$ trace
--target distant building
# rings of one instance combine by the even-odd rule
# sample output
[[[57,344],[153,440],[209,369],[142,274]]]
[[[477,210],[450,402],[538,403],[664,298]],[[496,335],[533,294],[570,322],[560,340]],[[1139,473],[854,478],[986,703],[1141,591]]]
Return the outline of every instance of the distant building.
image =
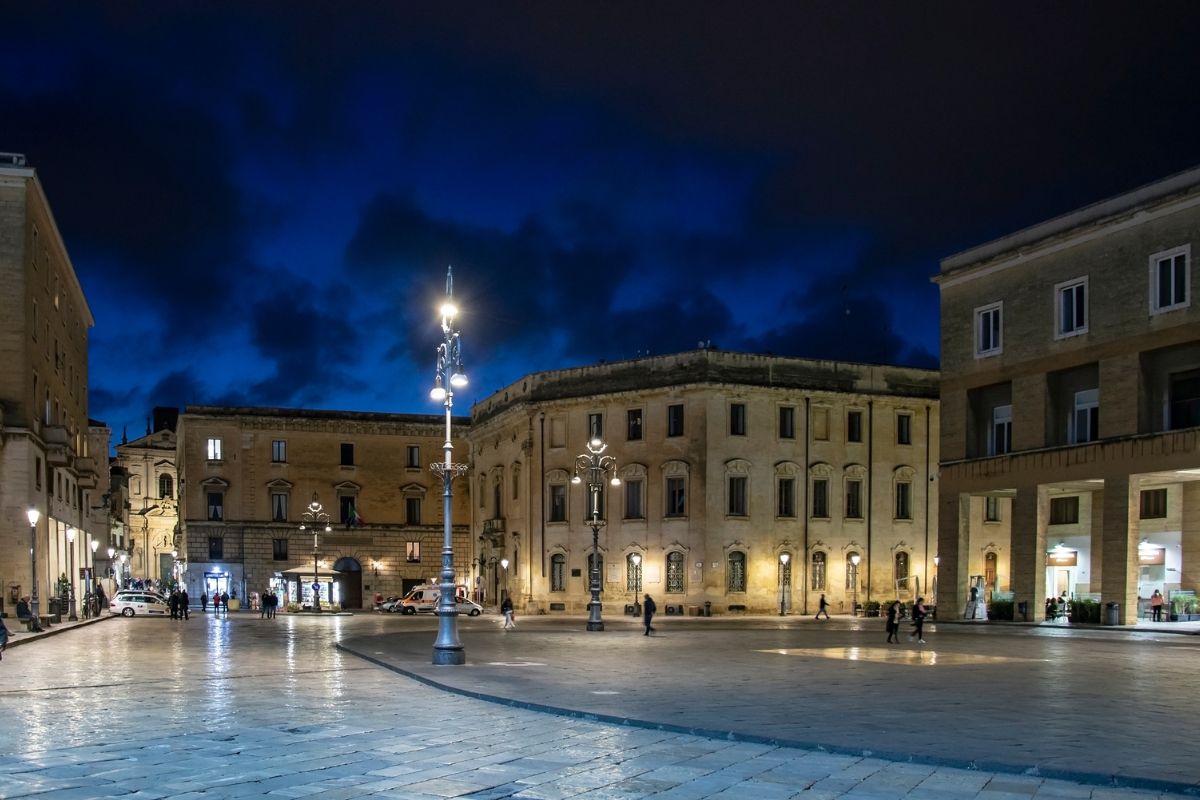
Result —
[[[700,613],[707,602],[714,612],[815,613],[822,592],[835,612],[850,613],[856,600],[861,605],[924,594],[933,569],[936,500],[930,480],[938,460],[938,373],[933,371],[704,350],[530,374],[473,406],[471,431],[472,531],[478,544],[476,565],[483,601],[494,605],[505,591],[532,612],[581,614],[587,610],[593,543],[585,486],[572,484],[576,461],[593,435],[604,439],[622,483],[604,490],[598,560],[606,615],[620,614],[649,592],[664,613]]]
[[[90,507],[101,502],[96,493],[101,473],[107,471],[107,451],[92,449],[106,445],[101,425],[88,421],[88,331],[95,324],[36,172],[19,156],[0,154],[0,282],[5,288],[0,294],[0,573],[0,608],[10,611],[18,596],[29,595],[32,583],[31,538],[36,549],[37,583],[41,614],[49,613],[49,597],[59,594],[59,578],[68,580],[79,597],[87,588],[86,574],[91,564],[89,537],[96,534],[107,547],[108,531],[95,529]],[[34,508],[39,515],[32,537],[27,511]]]
[[[1119,622],[1133,622],[1155,589],[1166,595],[1195,591],[1200,577],[1200,362],[1200,305],[1192,300],[1193,253],[1200,247],[1200,169],[1194,169],[1050,220],[943,260],[936,281],[941,291],[942,327],[939,611],[961,612],[972,585],[995,599],[1011,600],[1032,619],[1041,617],[1048,598],[1063,596],[1119,604]]]
[[[177,409],[155,408],[152,428],[148,426],[146,435],[132,441],[124,441],[114,447],[117,454],[112,464],[122,469],[127,477],[128,507],[128,542],[125,547],[128,571],[132,577],[159,580],[173,580],[176,576],[177,556],[184,556],[178,536],[178,506],[177,443],[175,430],[178,414]]]
[[[443,416],[263,408],[188,406],[178,420],[177,453],[181,552],[186,554],[186,584],[191,597],[222,590],[243,601],[274,587],[283,603],[311,604],[313,583],[320,583],[322,605],[332,600],[347,608],[369,607],[375,595],[399,595],[412,586],[436,579],[440,573],[443,536],[442,480],[429,466],[442,460],[445,431]],[[457,481],[452,516],[455,572],[461,584],[469,582],[471,558],[466,480]],[[466,418],[455,418],[453,436],[459,460],[466,455]],[[318,502],[331,530],[307,511]]]

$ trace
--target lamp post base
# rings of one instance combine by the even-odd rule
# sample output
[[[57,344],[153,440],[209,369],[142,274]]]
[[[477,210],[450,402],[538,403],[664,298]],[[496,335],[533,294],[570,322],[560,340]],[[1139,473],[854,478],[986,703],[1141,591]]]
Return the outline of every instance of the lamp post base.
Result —
[[[589,617],[586,627],[587,631],[604,631],[604,624],[601,618],[601,605],[598,601],[589,602]]]
[[[465,664],[465,652],[462,647],[454,648],[441,648],[435,647],[433,652],[432,665],[445,665],[456,666]]]

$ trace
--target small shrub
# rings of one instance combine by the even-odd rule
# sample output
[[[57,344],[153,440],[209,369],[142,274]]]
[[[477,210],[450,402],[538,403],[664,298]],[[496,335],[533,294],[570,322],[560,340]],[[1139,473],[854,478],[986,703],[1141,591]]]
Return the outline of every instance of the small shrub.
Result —
[[[1013,621],[1014,617],[1014,602],[1011,600],[997,600],[993,599],[988,605],[988,617],[992,620],[1000,620]]]
[[[1070,602],[1069,621],[1073,623],[1092,624],[1101,624],[1101,604],[1099,601],[1083,599],[1077,599]]]
[[[289,613],[298,613],[300,610],[300,604],[293,602],[286,604],[286,611]]]

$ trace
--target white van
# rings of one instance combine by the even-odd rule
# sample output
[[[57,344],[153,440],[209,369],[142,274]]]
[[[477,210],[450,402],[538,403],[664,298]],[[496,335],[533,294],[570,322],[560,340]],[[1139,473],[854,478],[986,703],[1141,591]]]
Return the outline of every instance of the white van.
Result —
[[[423,584],[412,588],[397,605],[396,609],[405,614],[434,613],[440,596],[440,586],[436,584]],[[471,616],[477,616],[482,613],[482,607],[462,596],[455,596],[459,613]]]

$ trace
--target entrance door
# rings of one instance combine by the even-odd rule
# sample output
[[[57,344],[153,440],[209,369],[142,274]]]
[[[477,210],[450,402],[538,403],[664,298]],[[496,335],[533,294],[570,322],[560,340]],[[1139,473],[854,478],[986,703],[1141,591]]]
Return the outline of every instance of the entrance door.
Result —
[[[204,575],[204,592],[211,598],[222,593],[229,593],[231,584],[229,573],[222,573],[206,572]]]
[[[339,601],[344,609],[361,609],[363,605],[362,577],[361,566],[357,560],[349,557],[345,557],[337,560],[333,569],[341,574],[336,578],[339,584]]]
[[[1070,596],[1070,569],[1056,569],[1055,589],[1054,596],[1059,597],[1065,595]]]

